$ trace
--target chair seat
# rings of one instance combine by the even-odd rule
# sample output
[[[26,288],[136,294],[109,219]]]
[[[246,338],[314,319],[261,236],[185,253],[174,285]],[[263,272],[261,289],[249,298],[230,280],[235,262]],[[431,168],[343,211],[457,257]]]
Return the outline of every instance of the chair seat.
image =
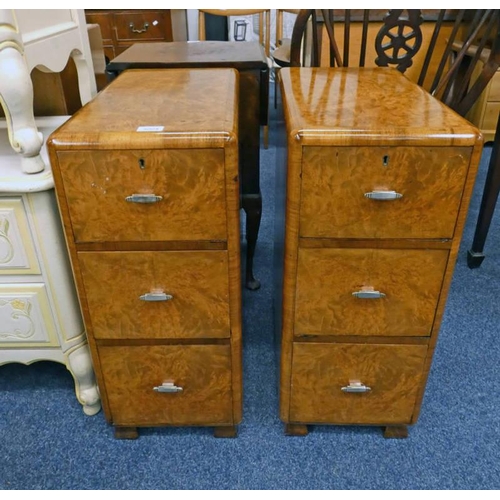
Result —
[[[286,38],[281,40],[281,44],[271,53],[272,58],[277,65],[281,67],[286,67],[290,66],[290,59],[291,39]]]

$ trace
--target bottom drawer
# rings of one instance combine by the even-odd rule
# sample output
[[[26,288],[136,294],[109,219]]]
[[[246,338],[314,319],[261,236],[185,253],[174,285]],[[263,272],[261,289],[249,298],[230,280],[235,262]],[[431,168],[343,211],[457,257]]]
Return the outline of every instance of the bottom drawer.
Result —
[[[427,345],[391,345],[294,343],[293,352],[290,411],[290,422],[304,423],[359,424],[410,424],[422,376],[427,350]],[[356,380],[372,389],[367,392],[344,392],[342,388],[355,386]]]
[[[130,426],[169,425],[200,425],[233,424],[231,382],[231,357],[229,345],[159,345],[153,346],[108,346],[99,348],[99,356],[111,413],[111,420],[114,425]],[[165,382],[172,382],[175,387],[182,387],[182,392],[159,392],[153,388],[161,386]]]

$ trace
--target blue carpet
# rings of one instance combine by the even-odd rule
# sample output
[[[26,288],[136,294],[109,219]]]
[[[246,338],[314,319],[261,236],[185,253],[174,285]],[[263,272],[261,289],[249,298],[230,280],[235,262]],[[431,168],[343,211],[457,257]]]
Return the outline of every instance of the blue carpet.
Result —
[[[262,280],[262,288],[256,292],[244,291],[244,416],[237,439],[214,439],[211,428],[144,428],[136,441],[116,440],[102,413],[92,417],[85,416],[75,397],[72,378],[62,365],[43,361],[29,366],[14,364],[0,366],[0,488],[5,490],[22,489],[411,489],[500,489],[500,380],[499,361],[500,231],[498,213],[494,218],[485,250],[487,256],[480,269],[470,270],[466,264],[466,252],[472,241],[491,146],[485,149],[452,286],[419,420],[406,440],[385,440],[379,427],[311,427],[308,437],[285,437],[278,415],[277,370],[273,338],[272,299],[272,273],[275,147],[275,123],[272,116],[269,150],[262,150],[263,217],[255,261],[256,275]]]

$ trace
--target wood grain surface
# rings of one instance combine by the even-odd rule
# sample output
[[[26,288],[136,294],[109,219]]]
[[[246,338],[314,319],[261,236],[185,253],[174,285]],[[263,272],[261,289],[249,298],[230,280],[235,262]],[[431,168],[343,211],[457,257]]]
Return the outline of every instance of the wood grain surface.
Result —
[[[280,415],[283,421],[289,421],[289,405],[291,385],[292,345],[293,340],[296,294],[297,259],[299,230],[300,198],[301,173],[300,166],[302,149],[299,143],[290,139],[285,142],[287,150],[287,163],[285,171],[286,179],[282,184],[277,184],[277,188],[286,189],[286,194],[284,200],[286,202],[284,222],[285,228],[283,257],[282,298],[281,308],[282,318],[281,326],[280,373],[279,383],[280,389]],[[277,200],[284,196],[278,195]]]
[[[142,346],[100,347],[99,354],[110,405],[112,424],[126,426],[136,426],[165,424],[178,425],[196,425],[233,424],[231,392],[231,358],[229,346],[216,345],[192,346]],[[159,393],[152,389],[167,381],[172,381],[175,385],[183,388],[182,392],[174,393]]]
[[[479,130],[396,71],[388,69],[282,68],[279,75],[286,129],[284,134],[287,156],[278,170],[287,176],[276,189],[286,190],[285,237],[281,314],[280,417],[287,424],[300,425],[324,423],[381,425],[402,428],[417,421],[445,307],[482,148],[482,137]],[[333,382],[340,387],[362,377],[364,383],[377,389],[366,394],[331,393]],[[403,198],[378,206],[376,201],[365,198],[364,193],[373,190],[394,190],[403,194]],[[383,299],[356,299],[349,288],[351,281],[360,287],[371,287],[387,294]],[[336,295],[338,289],[348,290],[349,304]],[[398,305],[390,302],[397,295]]]
[[[220,68],[206,69],[196,68],[192,69],[133,69],[123,72],[91,101],[76,113],[47,139],[47,144],[68,149],[106,149],[211,148],[225,147],[227,142],[237,141],[237,115],[239,95],[237,70],[230,68]],[[136,130],[145,126],[161,127],[161,130],[146,132]],[[217,89],[217,100],[208,89]]]
[[[60,210],[106,420],[116,426],[118,436],[137,436],[136,426],[177,425],[203,425],[230,428],[241,421],[242,409],[240,221],[240,181],[238,163],[238,74],[233,69],[201,70],[136,70],[122,74],[48,139],[48,151],[53,171],[58,205]],[[124,196],[161,189],[163,198],[158,205],[125,205],[119,191],[129,188]],[[175,297],[167,302],[144,302],[134,295],[138,309],[126,302],[135,292],[135,284],[146,287],[138,295],[163,289]],[[159,394],[152,389],[173,376],[185,388],[181,394]],[[164,127],[161,131],[140,132],[136,128],[150,125]],[[205,90],[212,85],[218,89],[218,100]],[[118,197],[122,207],[114,206]]]
[[[287,129],[290,136],[303,145],[347,146],[378,145],[410,145],[424,144],[428,146],[474,146],[479,130],[395,69],[391,68],[281,68],[280,75],[285,112],[287,116]]]
[[[444,314],[457,260],[464,228],[480,162],[482,156],[483,146],[482,136],[478,136],[476,143],[471,156],[471,160],[463,193],[462,201],[459,213],[457,219],[455,236],[453,239],[447,266],[444,274],[443,285],[438,304],[434,323],[433,332],[429,344],[429,348],[424,368],[424,373],[418,396],[412,423],[417,423],[429,373],[431,368],[433,357],[437,342]]]
[[[291,398],[289,421],[299,423],[328,423],[373,424],[410,423],[415,404],[428,346],[391,345],[313,344],[293,343],[293,354]],[[371,388],[369,393],[345,393],[340,389],[357,380]]]
[[[185,252],[80,252],[79,257],[94,335],[97,339],[172,338],[213,338],[230,337],[227,253],[219,251]],[[172,295],[172,299],[167,301],[151,302],[140,300],[141,295],[157,291]]]
[[[297,285],[294,330],[295,335],[339,335],[430,336],[448,257],[448,250],[340,249],[335,248],[309,249],[300,248],[298,256]],[[360,299],[351,294],[367,288],[384,293],[385,297],[378,299]]]
[[[231,331],[232,402],[233,406],[233,423],[238,423],[242,420],[243,402],[243,374],[242,359],[243,355],[242,324],[242,301],[240,223],[240,185],[238,173],[238,166],[239,150],[237,140],[227,144],[225,150],[225,181],[227,220],[227,236],[228,274],[229,308]]]
[[[224,150],[194,150],[85,151],[71,152],[66,151],[57,153],[76,242],[123,241],[193,240],[227,239],[224,174]],[[153,194],[163,198],[155,203],[127,203],[126,198],[134,194]]]
[[[304,149],[302,169],[302,190],[300,220],[300,233],[301,237],[375,238],[449,238],[453,236],[471,152],[471,148],[420,147],[309,147]],[[378,200],[366,198],[365,194],[376,190],[395,191],[403,196],[394,200]]]
[[[258,42],[248,42],[244,44],[230,41],[203,41],[196,43],[181,41],[168,42],[138,43],[134,44],[111,61],[107,69],[113,71],[120,71],[125,69],[137,67],[144,68],[149,65],[155,68],[160,68],[164,66],[170,68],[176,67],[181,68],[206,67],[231,67],[239,70],[260,67],[267,70],[267,64],[264,49]]]

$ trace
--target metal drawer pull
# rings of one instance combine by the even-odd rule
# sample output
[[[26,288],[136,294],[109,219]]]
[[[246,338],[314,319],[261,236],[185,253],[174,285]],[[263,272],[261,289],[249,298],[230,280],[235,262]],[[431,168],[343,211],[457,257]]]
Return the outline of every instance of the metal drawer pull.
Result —
[[[371,388],[365,385],[359,381],[350,381],[349,385],[341,388],[342,392],[353,393],[365,393],[371,391]]]
[[[130,30],[134,33],[142,33],[147,31],[149,27],[149,23],[147,22],[145,22],[142,29],[136,29],[134,28],[134,24],[132,21],[129,25]]]
[[[374,190],[374,191],[363,194],[366,198],[378,200],[393,200],[401,198],[403,195],[394,191],[380,191]]]
[[[164,382],[161,386],[157,386],[152,389],[155,391],[161,393],[173,393],[182,392],[183,388],[179,386],[177,386],[172,382]]]
[[[155,203],[160,201],[163,199],[162,196],[160,196],[152,194],[133,194],[127,197],[124,199],[128,202],[137,203]]]
[[[168,301],[173,299],[173,296],[162,292],[156,293],[158,292],[150,292],[139,296],[140,300],[152,302],[161,301]]]
[[[359,291],[353,292],[352,295],[360,299],[377,299],[386,297],[386,294],[382,292],[374,290],[361,290]]]

